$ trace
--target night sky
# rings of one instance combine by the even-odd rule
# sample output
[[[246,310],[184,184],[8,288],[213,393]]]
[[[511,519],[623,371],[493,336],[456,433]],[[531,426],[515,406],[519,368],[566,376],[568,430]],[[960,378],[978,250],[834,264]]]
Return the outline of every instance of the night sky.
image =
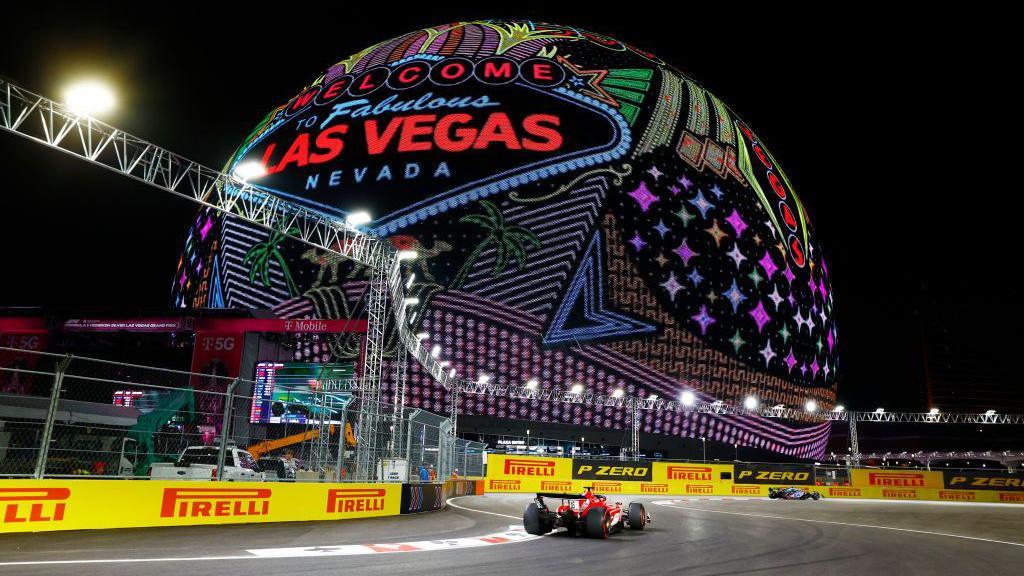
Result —
[[[966,382],[1015,383],[1022,323],[1020,237],[1015,162],[1005,160],[1013,147],[1009,56],[1017,50],[995,25],[965,14],[897,14],[890,12],[737,15],[740,9],[728,6],[663,14],[624,4],[601,15],[588,8],[553,11],[486,12],[479,9],[406,12],[383,2],[375,12],[352,5],[335,14],[300,11],[298,3],[263,14],[252,4],[214,11],[176,8],[156,17],[141,8],[67,9],[24,17],[25,26],[4,25],[0,40],[0,74],[28,89],[59,99],[63,84],[83,74],[101,76],[117,87],[120,108],[103,118],[114,125],[217,169],[267,110],[291,97],[330,65],[371,44],[417,28],[465,18],[524,17],[575,25],[610,35],[656,53],[720,97],[761,136],[784,167],[810,213],[832,273],[841,341],[839,399],[851,408],[924,409],[924,379],[952,375]],[[126,311],[167,308],[172,276],[194,205],[6,133],[0,133],[0,245],[3,249],[0,306],[75,307]]]

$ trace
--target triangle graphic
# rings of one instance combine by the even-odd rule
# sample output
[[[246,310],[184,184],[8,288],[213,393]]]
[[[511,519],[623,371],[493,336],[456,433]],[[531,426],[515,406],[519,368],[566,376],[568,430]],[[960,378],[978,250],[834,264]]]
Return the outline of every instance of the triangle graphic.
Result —
[[[215,254],[211,272],[211,283],[207,302],[207,306],[211,308],[225,308],[221,283],[218,258]]]
[[[599,229],[594,234],[585,251],[565,296],[553,317],[550,325],[542,340],[547,345],[568,342],[583,342],[618,337],[652,333],[656,331],[656,326],[622,313],[605,308],[604,289],[603,237]]]

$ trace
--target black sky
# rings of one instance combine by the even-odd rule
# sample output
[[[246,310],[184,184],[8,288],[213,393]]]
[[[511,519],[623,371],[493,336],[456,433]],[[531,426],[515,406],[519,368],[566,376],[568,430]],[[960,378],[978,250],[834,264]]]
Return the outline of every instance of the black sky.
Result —
[[[107,118],[112,124],[212,167],[219,167],[264,113],[295,94],[329,65],[370,44],[421,27],[465,18],[524,17],[575,25],[615,36],[658,54],[717,94],[757,131],[783,166],[809,210],[832,271],[841,341],[840,399],[853,407],[921,408],[927,348],[935,371],[947,366],[962,377],[1015,382],[1021,336],[1020,255],[1017,161],[1008,161],[1016,118],[1011,101],[1018,48],[1001,29],[999,16],[981,13],[893,12],[890,5],[843,10],[746,13],[741,7],[722,4],[697,9],[674,2],[672,14],[625,2],[598,14],[594,3],[548,10],[400,9],[398,3],[338,4],[337,11],[301,3],[259,6],[253,3],[213,9],[122,5],[59,8],[23,17],[24,25],[0,24],[0,73],[29,89],[58,98],[64,83],[82,73],[107,77],[119,89],[120,108]],[[0,134],[0,271],[0,305],[130,308],[166,308],[172,275],[193,205],[5,133]]]

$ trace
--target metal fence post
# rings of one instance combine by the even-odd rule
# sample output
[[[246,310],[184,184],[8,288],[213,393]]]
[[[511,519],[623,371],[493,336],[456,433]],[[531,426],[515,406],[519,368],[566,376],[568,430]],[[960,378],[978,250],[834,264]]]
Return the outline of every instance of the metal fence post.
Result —
[[[340,424],[339,439],[339,446],[337,456],[335,475],[335,482],[342,482],[342,473],[344,462],[344,457],[346,438],[347,414],[347,407],[348,403],[346,402],[342,407]]]
[[[49,404],[34,472],[34,478],[41,479],[45,473],[49,450],[64,377],[66,371],[73,357],[69,353],[57,363],[51,393]]]
[[[217,480],[223,480],[224,467],[226,456],[228,437],[230,430],[230,418],[233,405],[233,393],[239,381],[238,377],[229,384],[227,390],[223,414],[223,418],[220,432],[221,436],[217,461]]]

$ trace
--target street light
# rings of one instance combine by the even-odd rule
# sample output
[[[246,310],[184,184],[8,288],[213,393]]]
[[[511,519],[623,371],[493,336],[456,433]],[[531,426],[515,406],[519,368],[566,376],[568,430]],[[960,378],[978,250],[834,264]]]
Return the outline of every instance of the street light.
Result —
[[[235,177],[244,182],[263,176],[268,172],[261,162],[254,161],[247,161],[239,164],[234,168],[233,173]]]
[[[681,402],[684,406],[691,407],[695,405],[696,401],[696,397],[693,391],[689,390],[684,390],[681,395]]]
[[[65,91],[65,102],[72,111],[81,116],[94,116],[112,109],[116,103],[116,99],[111,89],[97,80],[89,80],[75,83],[69,86]]]
[[[346,218],[346,223],[349,225],[354,227],[366,224],[372,221],[370,214],[364,211],[360,211],[349,214]]]
[[[702,462],[706,462],[707,458],[706,457],[706,437],[702,436],[700,439],[702,443],[702,447],[703,453]]]

